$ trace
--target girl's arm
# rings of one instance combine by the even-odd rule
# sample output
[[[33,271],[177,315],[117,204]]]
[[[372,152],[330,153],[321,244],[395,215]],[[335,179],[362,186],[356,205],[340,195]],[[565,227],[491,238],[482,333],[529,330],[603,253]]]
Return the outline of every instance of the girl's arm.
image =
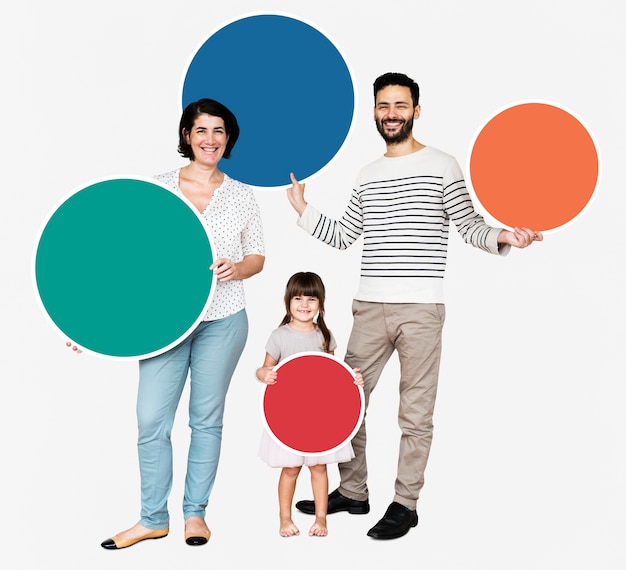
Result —
[[[279,362],[268,353],[266,353],[264,362],[262,366],[256,370],[256,377],[259,381],[269,385],[276,383],[278,374],[272,369]]]

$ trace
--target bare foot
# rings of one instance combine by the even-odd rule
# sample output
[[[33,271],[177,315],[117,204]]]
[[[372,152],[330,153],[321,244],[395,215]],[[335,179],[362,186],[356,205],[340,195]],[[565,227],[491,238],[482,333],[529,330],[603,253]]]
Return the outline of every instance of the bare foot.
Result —
[[[293,522],[290,517],[281,517],[280,522],[280,536],[285,537],[296,536],[300,534],[299,530]]]
[[[321,536],[319,537],[327,536],[328,530],[326,524],[326,517],[316,517],[315,522],[312,526],[309,531],[309,536]]]

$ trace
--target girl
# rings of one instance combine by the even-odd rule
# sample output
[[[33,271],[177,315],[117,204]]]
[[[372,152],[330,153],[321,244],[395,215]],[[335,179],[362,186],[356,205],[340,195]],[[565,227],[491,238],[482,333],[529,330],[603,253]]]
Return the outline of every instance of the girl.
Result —
[[[279,374],[272,368],[284,359],[298,352],[311,351],[321,351],[333,355],[337,342],[325,323],[324,316],[325,287],[319,275],[309,272],[301,272],[293,275],[287,283],[284,298],[286,313],[278,329],[272,332],[266,346],[266,354],[263,366],[256,370],[257,379],[266,384],[275,384]],[[309,467],[315,507],[315,521],[309,531],[310,536],[326,536],[328,531],[326,522],[328,489],[327,464],[349,461],[355,456],[349,442],[338,450],[327,454],[311,456],[297,455],[281,447],[264,430],[259,455],[272,467],[282,467],[278,485],[280,524],[280,535],[284,537],[298,535],[299,531],[291,518],[291,509],[297,479],[303,464]],[[355,384],[363,386],[363,381],[358,369],[355,369]]]

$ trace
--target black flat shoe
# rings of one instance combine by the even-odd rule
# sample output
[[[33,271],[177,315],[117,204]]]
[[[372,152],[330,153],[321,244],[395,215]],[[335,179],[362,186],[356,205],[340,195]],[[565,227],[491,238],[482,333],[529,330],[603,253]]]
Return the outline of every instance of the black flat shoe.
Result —
[[[369,500],[353,500],[341,495],[337,489],[329,494],[328,499],[328,503],[327,514],[331,514],[342,511],[346,511],[352,514],[366,514],[370,511]],[[315,514],[315,505],[313,500],[301,500],[296,503],[296,508],[302,512],[308,514]]]
[[[185,532],[184,536],[186,544],[193,546],[204,545],[209,541],[211,534],[209,530],[207,529],[206,533],[194,532]]]
[[[392,502],[383,516],[374,527],[368,531],[367,536],[376,539],[382,540],[398,538],[407,534],[410,528],[417,526],[418,522],[418,517],[415,510],[411,510],[404,506],[396,502]]]
[[[207,526],[203,517],[197,516],[191,516],[187,519],[185,519],[185,526],[184,539],[187,545],[198,546],[207,544],[211,536],[211,532]],[[196,522],[196,528],[201,529],[192,531],[187,530],[188,522],[191,527],[193,522]]]

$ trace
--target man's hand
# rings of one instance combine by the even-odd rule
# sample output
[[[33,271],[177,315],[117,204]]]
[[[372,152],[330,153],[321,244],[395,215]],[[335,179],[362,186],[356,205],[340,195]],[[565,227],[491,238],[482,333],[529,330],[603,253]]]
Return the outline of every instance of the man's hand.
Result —
[[[295,209],[300,217],[307,205],[307,203],[304,199],[304,193],[305,185],[298,182],[293,173],[290,173],[290,178],[292,183],[291,187],[287,188],[287,196],[293,208]]]
[[[531,244],[534,241],[542,241],[543,239],[541,232],[532,230],[527,228],[514,228],[514,231],[502,230],[498,236],[497,242],[507,244],[519,248],[524,248]]]

